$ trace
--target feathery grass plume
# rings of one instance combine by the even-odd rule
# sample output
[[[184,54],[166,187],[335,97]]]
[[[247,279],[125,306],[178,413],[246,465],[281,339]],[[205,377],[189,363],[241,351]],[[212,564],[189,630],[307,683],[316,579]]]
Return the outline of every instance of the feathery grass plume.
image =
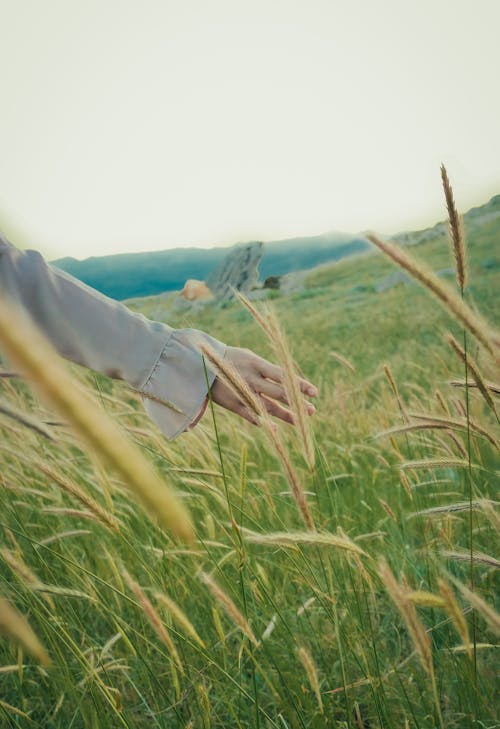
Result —
[[[49,666],[51,662],[47,652],[29,624],[26,618],[13,607],[7,599],[0,597],[0,632],[19,643],[26,651],[40,662],[44,666]]]
[[[424,670],[430,676],[434,676],[432,658],[431,643],[428,635],[423,625],[417,615],[415,606],[409,598],[409,590],[405,587],[397,582],[387,562],[383,559],[379,565],[379,575],[405,623]]]
[[[445,417],[438,415],[411,412],[407,414],[412,418],[421,422],[410,422],[404,425],[396,426],[376,434],[374,438],[390,437],[394,435],[415,431],[436,429],[447,430],[454,430],[467,431],[467,419],[460,419],[449,417]],[[489,431],[474,420],[469,417],[469,426],[470,430],[489,441],[494,447],[498,449],[499,445],[497,441]]]
[[[38,543],[40,545],[47,546],[57,541],[65,539],[68,537],[88,535],[92,533],[90,530],[82,529],[76,529],[74,530],[69,530],[54,534],[49,537],[39,540]]]
[[[202,345],[201,349],[203,353],[220,374],[223,380],[233,391],[245,405],[261,422],[278,455],[300,513],[307,528],[314,530],[314,522],[304,491],[284,446],[277,430],[272,423],[259,398],[250,389],[247,384],[233,366],[219,357],[208,347]]]
[[[310,653],[305,647],[302,646],[298,648],[297,653],[306,673],[311,687],[316,697],[320,713],[323,714],[324,711],[319,682],[317,669]]]
[[[407,494],[412,501],[413,499],[413,494],[411,484],[407,476],[404,472],[405,471],[400,471],[399,474],[400,481]]]
[[[444,307],[451,314],[487,349],[497,362],[500,361],[500,334],[495,330],[469,307],[454,290],[442,281],[436,274],[421,263],[417,261],[395,244],[383,241],[374,234],[369,234],[368,239],[397,264],[411,274],[414,278],[431,291]]]
[[[448,406],[442,394],[439,389],[435,389],[435,397],[444,413],[449,416],[450,415]]]
[[[169,597],[163,593],[155,592],[155,600],[161,605],[165,607],[177,624],[184,629],[187,634],[202,648],[205,648],[205,644],[188,618],[178,605]]]
[[[267,317],[270,325],[273,337],[271,341],[278,360],[283,368],[283,383],[294,417],[294,421],[300,436],[300,443],[304,458],[310,470],[314,472],[315,462],[315,453],[309,417],[307,413],[307,406],[298,381],[295,363],[293,359],[285,336],[274,311],[270,310]]]
[[[422,469],[449,468],[469,468],[469,464],[467,460],[463,459],[443,458],[439,459],[426,459],[410,461],[399,464],[398,468],[405,470]]]
[[[0,303],[0,346],[5,353],[30,379],[35,387],[51,404],[82,436],[95,454],[115,470],[148,510],[161,524],[182,539],[193,541],[193,529],[186,509],[173,492],[159,477],[137,447],[131,442],[117,426],[92,400],[88,392],[84,392],[65,367],[60,359],[33,323],[10,303],[2,299]]]
[[[457,355],[467,367],[477,387],[487,404],[493,411],[497,417],[496,406],[488,386],[481,373],[477,364],[468,353],[466,355],[465,351],[456,340],[450,332],[445,338]]]
[[[240,629],[253,645],[258,646],[259,643],[254,633],[247,620],[236,606],[232,599],[226,594],[210,574],[200,571],[199,576],[200,580],[206,585],[214,597],[234,623]]]
[[[445,195],[449,221],[449,230],[456,267],[457,278],[457,282],[461,292],[463,293],[467,282],[467,272],[464,237],[463,226],[463,222],[456,209],[452,188],[444,164],[441,164],[441,172],[442,182]]]
[[[116,532],[119,531],[120,521],[106,510],[79,486],[74,482],[66,478],[38,459],[33,465],[40,471],[50,479],[51,483],[55,483],[65,492],[80,502],[84,506],[105,526]]]
[[[388,515],[395,523],[399,523],[398,522],[397,518],[393,510],[386,501],[380,498],[379,497],[379,502],[381,505],[383,509]]]
[[[245,297],[242,293],[233,288],[232,290],[238,300],[247,310],[263,330],[272,343],[273,333],[271,326],[267,318],[261,314],[257,308],[253,305],[249,299]]]
[[[469,501],[465,502],[458,502],[435,507],[428,508],[414,512],[408,515],[407,519],[419,516],[450,513],[467,511],[471,508],[477,510],[483,510],[486,504],[497,505],[497,502],[485,499],[477,499],[472,502],[472,506]]]
[[[0,548],[0,555],[15,575],[19,577],[22,582],[31,588],[33,588],[41,585],[42,581],[38,577],[25,563],[19,554],[15,554],[12,550],[5,548]]]
[[[284,471],[286,476],[294,499],[297,505],[300,514],[307,529],[314,531],[315,527],[314,520],[304,490],[296,472],[291,462],[288,454],[280,438],[278,431],[271,427],[266,429],[269,437],[272,442],[281,462]]]
[[[419,590],[416,590],[407,592],[407,599],[412,603],[417,606],[441,608],[445,608],[445,603],[443,598],[427,591]]]
[[[349,360],[340,354],[334,351],[330,351],[329,354],[331,356],[341,364],[350,370],[354,373],[356,370],[355,368]]]
[[[474,564],[481,564],[498,569],[500,569],[500,560],[497,559],[489,555],[479,552],[473,552],[473,560]],[[470,552],[454,550],[452,551],[444,550],[439,553],[447,559],[459,561],[470,561],[471,556]]]
[[[255,415],[259,419],[264,417],[265,411],[260,399],[250,388],[231,363],[219,357],[211,348],[203,344],[199,347],[203,354],[216,369],[219,375],[224,382],[240,399],[245,405],[251,413]]]
[[[294,417],[295,424],[300,434],[300,441],[305,460],[312,472],[314,470],[315,460],[314,446],[305,403],[297,378],[295,362],[292,357],[284,334],[275,315],[271,310],[267,310],[265,317],[240,293],[236,293],[237,297],[240,302],[250,313],[261,327],[269,339],[277,358],[283,368],[283,383],[289,404]]]
[[[384,364],[383,367],[384,372],[392,390],[395,397],[401,414],[404,420],[408,422],[408,419],[405,408],[401,399],[398,388],[391,370],[388,364]]]
[[[478,613],[480,613],[490,628],[495,634],[500,635],[500,614],[499,614],[475,592],[472,591],[462,583],[450,575],[449,578],[465,598]]]
[[[458,604],[451,588],[443,579],[439,578],[438,579],[439,590],[445,604],[445,609],[450,616],[463,643],[466,647],[470,658],[472,658],[473,653],[467,623],[463,613]]]
[[[148,621],[152,627],[160,641],[167,647],[175,663],[183,675],[184,669],[179,656],[178,652],[172,639],[165,627],[161,619],[149,599],[140,586],[130,575],[124,567],[121,571],[125,581],[136,597]]]
[[[477,384],[474,382],[470,382],[466,383],[464,379],[455,379],[448,382],[452,387],[461,388],[466,386],[470,388],[477,388]],[[500,396],[500,384],[485,380],[485,385],[489,392],[495,395]]]
[[[41,422],[30,414],[21,411],[13,407],[7,402],[2,399],[0,402],[0,413],[4,414],[19,423],[36,432],[52,442],[57,440],[45,424]]]
[[[299,545],[309,545],[331,547],[342,549],[363,556],[368,556],[366,552],[362,549],[346,535],[340,536],[324,532],[278,532],[261,534],[246,529],[242,529],[246,542],[264,545],[286,547],[293,547]]]

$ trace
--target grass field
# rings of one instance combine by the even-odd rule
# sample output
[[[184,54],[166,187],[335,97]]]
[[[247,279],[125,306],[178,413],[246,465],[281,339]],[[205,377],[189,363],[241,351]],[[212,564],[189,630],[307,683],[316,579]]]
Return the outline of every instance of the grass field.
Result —
[[[1,594],[25,616],[41,644],[31,651],[52,663],[44,666],[21,646],[27,639],[0,641],[0,726],[68,729],[121,727],[194,728],[225,727],[362,728],[499,727],[495,680],[500,619],[494,608],[498,587],[498,419],[468,371],[469,389],[463,388],[464,364],[443,337],[450,331],[463,346],[463,327],[421,285],[412,282],[377,294],[376,285],[395,265],[377,252],[311,271],[303,291],[287,296],[273,295],[272,304],[300,370],[320,388],[316,415],[310,419],[315,455],[314,469],[306,462],[303,439],[288,425],[280,428],[285,450],[280,456],[266,428],[255,428],[220,409],[208,414],[196,429],[170,444],[151,426],[135,394],[122,385],[92,373],[71,368],[115,423],[119,424],[190,510],[196,534],[194,544],[181,544],[139,508],[122,474],[104,468],[77,434],[42,406],[27,383],[19,378],[0,378],[0,399],[15,411],[15,417],[0,414],[1,551],[0,556]],[[493,324],[499,320],[500,262],[498,258],[499,219],[475,228],[468,238],[469,278],[464,300]],[[170,325],[203,329],[230,344],[249,347],[274,360],[272,345],[241,303],[168,317]],[[438,271],[453,265],[448,241],[442,236],[410,250]],[[465,344],[487,383],[499,380],[494,358],[468,333]],[[292,493],[294,484],[305,492],[316,530],[307,529]],[[161,319],[161,297],[133,304]],[[51,432],[53,441],[18,420],[24,412]],[[499,411],[498,389],[490,388],[487,395]]]

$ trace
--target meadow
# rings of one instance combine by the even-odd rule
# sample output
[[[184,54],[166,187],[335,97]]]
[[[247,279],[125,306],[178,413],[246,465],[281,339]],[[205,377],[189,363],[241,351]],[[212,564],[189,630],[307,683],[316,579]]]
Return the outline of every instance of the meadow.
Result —
[[[207,729],[211,727],[428,729],[442,727],[499,727],[495,676],[500,618],[494,607],[498,589],[498,409],[498,336],[491,327],[499,318],[500,261],[495,256],[500,236],[500,219],[491,219],[466,232],[467,279],[463,297],[480,337],[419,283],[406,283],[378,293],[376,284],[395,269],[390,258],[376,251],[310,271],[304,290],[254,304],[266,328],[277,334],[270,307],[285,337],[269,337],[242,302],[167,313],[169,325],[202,329],[230,344],[252,348],[271,360],[292,358],[304,375],[318,386],[317,413],[298,427],[254,427],[219,409],[211,408],[197,428],[169,444],[147,419],[137,395],[119,383],[73,366],[65,367],[127,438],[112,469],[96,457],[108,431],[91,441],[80,436],[86,426],[47,408],[26,379],[8,376],[16,365],[4,363],[0,386],[0,579],[0,611],[0,725],[7,727]],[[179,514],[156,523],[154,493],[146,511],[135,499],[133,478],[125,470],[129,442],[180,498]],[[441,235],[406,251],[436,271],[455,266],[449,239]],[[190,511],[195,537],[184,542],[175,536],[175,519],[184,520],[182,505]],[[161,296],[133,302],[133,307],[161,319]],[[460,298],[454,273],[438,280]]]

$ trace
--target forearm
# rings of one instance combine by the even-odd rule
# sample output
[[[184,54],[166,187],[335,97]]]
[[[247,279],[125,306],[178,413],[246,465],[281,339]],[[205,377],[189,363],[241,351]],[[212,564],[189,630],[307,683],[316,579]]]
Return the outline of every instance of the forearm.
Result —
[[[224,345],[195,330],[178,330],[131,312],[126,306],[101,294],[65,273],[48,265],[37,251],[19,251],[0,235],[0,291],[29,313],[34,321],[63,357],[112,377],[124,380],[137,389],[174,405],[162,419],[161,427],[170,438],[186,428],[196,416],[208,390],[198,345],[203,340],[210,340],[210,344],[223,353]],[[158,405],[151,414],[157,419],[168,408]],[[209,368],[209,385],[213,381],[215,373]]]

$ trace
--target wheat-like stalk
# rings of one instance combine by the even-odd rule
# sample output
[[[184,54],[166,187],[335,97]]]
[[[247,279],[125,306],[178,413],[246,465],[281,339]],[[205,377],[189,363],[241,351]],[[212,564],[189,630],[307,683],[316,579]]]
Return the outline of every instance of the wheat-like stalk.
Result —
[[[465,249],[463,226],[463,222],[457,211],[455,204],[452,188],[449,180],[445,166],[441,164],[441,175],[448,213],[449,223],[449,229],[455,261],[457,277],[457,283],[462,293],[464,291],[467,281],[467,271]]]
[[[0,597],[0,632],[19,643],[25,650],[33,656],[44,666],[49,666],[51,662],[48,654],[26,619],[7,599]]]
[[[314,521],[301,484],[280,437],[278,432],[264,408],[259,398],[251,390],[234,366],[222,359],[208,347],[202,345],[202,352],[215,368],[225,383],[257,418],[264,428],[275,449],[281,463],[300,513],[307,528],[314,529]]]
[[[474,564],[483,564],[500,570],[500,560],[497,559],[489,555],[479,552],[473,552],[473,560]],[[452,551],[448,550],[444,550],[439,553],[447,559],[459,561],[470,561],[471,557],[470,552],[454,550]]]
[[[419,619],[414,605],[408,596],[409,590],[397,582],[387,562],[384,559],[379,566],[379,574],[390,596],[401,615],[405,623],[423,667],[429,676],[433,676],[433,665],[430,639],[423,625]]]
[[[445,606],[444,598],[427,591],[419,590],[407,592],[407,599],[412,603],[417,606],[429,607],[444,608]]]
[[[201,571],[199,577],[203,583],[207,586],[213,596],[238,628],[243,632],[253,645],[258,646],[259,643],[251,627],[246,619],[237,607],[233,601],[222,589],[209,573]]]
[[[485,381],[477,364],[468,353],[466,355],[465,351],[451,334],[447,334],[446,340],[458,356],[467,367],[477,387],[487,404],[493,411],[495,415],[497,415],[496,406],[487,383]]]
[[[182,539],[193,540],[193,530],[186,508],[155,472],[139,450],[91,399],[89,393],[83,391],[78,382],[72,378],[52,348],[33,324],[12,305],[5,300],[0,300],[0,345],[7,355],[31,380],[34,386],[64,418],[69,421],[89,445],[92,451],[116,471],[149,511],[164,526]]]
[[[278,361],[281,363],[283,371],[283,383],[291,409],[294,415],[295,424],[299,433],[301,446],[304,458],[310,470],[314,471],[315,461],[315,452],[311,429],[305,401],[298,380],[294,361],[284,334],[274,312],[268,311],[268,319],[273,337],[272,341]]]
[[[51,441],[56,441],[56,439],[46,425],[33,416],[26,413],[15,408],[7,402],[3,400],[0,400],[0,412],[21,424],[34,431]]]
[[[472,648],[467,623],[463,613],[458,604],[451,588],[443,579],[438,579],[439,590],[445,604],[445,608],[452,620],[465,646],[466,646],[469,657],[472,657]]]
[[[159,615],[139,584],[130,576],[126,569],[122,568],[122,574],[126,582],[136,597],[148,621],[152,627],[160,641],[167,647],[175,663],[183,675],[184,669],[177,650],[173,641],[165,627]]]
[[[310,653],[304,646],[299,647],[297,652],[300,660],[304,668],[311,687],[316,697],[320,713],[323,714],[324,712],[317,669]]]
[[[310,545],[339,548],[359,555],[368,556],[366,552],[345,535],[341,536],[324,532],[281,532],[267,533],[261,534],[244,528],[243,533],[247,542],[263,545],[287,547],[292,547],[300,545]]]
[[[474,608],[481,614],[490,628],[495,634],[500,635],[500,615],[475,592],[473,592],[467,587],[450,575],[449,578],[455,586],[463,595],[471,605]]]
[[[354,373],[356,370],[355,368],[349,360],[345,357],[339,353],[334,351],[330,351],[329,354],[332,357],[341,364],[347,368]]]
[[[41,461],[37,460],[34,465],[49,478],[51,482],[56,484],[64,491],[77,500],[105,526],[115,531],[119,530],[120,523],[118,519],[111,514],[105,509],[80,487],[74,482],[69,480]]]
[[[165,608],[170,613],[172,617],[201,648],[205,648],[205,644],[188,618],[178,605],[169,597],[163,593],[157,592],[156,591],[155,596],[156,601]]]
[[[500,334],[492,330],[490,326],[466,304],[454,290],[446,284],[432,271],[417,261],[395,244],[383,241],[374,234],[369,234],[368,239],[397,264],[405,270],[423,285],[431,291],[444,307],[449,312],[492,354],[496,361],[500,361]]]

